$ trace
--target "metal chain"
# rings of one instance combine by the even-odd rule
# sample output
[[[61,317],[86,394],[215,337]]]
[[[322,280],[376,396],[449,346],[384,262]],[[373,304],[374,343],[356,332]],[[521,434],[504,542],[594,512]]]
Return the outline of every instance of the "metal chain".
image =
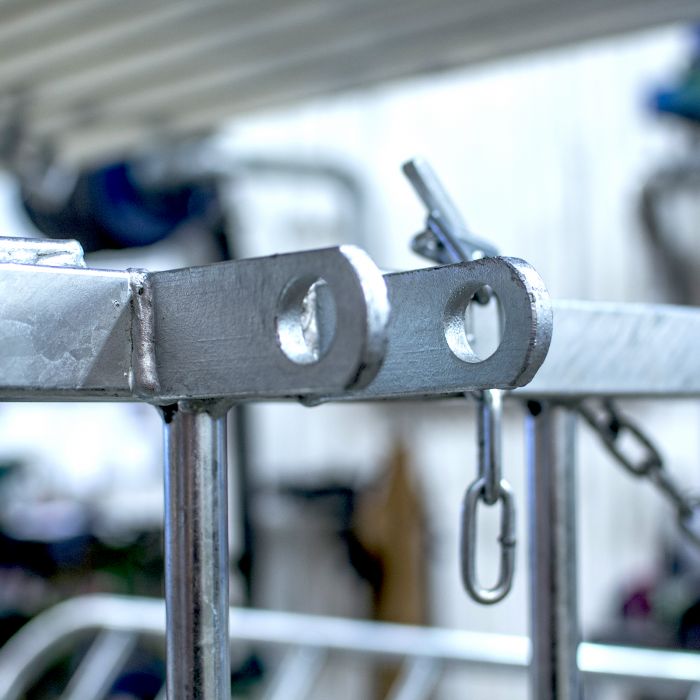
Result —
[[[637,478],[647,478],[671,503],[675,509],[679,525],[695,545],[700,547],[700,532],[693,529],[693,520],[696,513],[700,513],[700,498],[689,494],[669,473],[658,450],[642,429],[621,413],[612,400],[603,400],[598,412],[582,401],[577,407],[578,412],[600,438],[603,444],[620,465]],[[629,435],[637,445],[638,457],[623,448],[622,441],[625,434]]]
[[[503,599],[511,589],[513,580],[516,542],[515,529],[515,504],[512,490],[508,482],[501,477],[501,446],[502,390],[484,390],[476,394],[479,405],[478,436],[478,450],[479,468],[476,480],[468,487],[463,500],[460,549],[462,578],[465,589],[475,601],[484,604],[494,604]],[[480,584],[477,572],[477,512],[480,501],[489,507],[501,503],[500,533],[498,539],[500,547],[500,566],[497,580],[493,587],[485,587]]]
[[[475,393],[479,406],[478,431],[478,451],[479,467],[477,479],[468,487],[463,501],[460,540],[461,574],[465,589],[475,601],[484,604],[497,603],[505,597],[512,587],[515,556],[515,508],[512,490],[508,482],[502,478],[501,449],[502,390],[490,389]],[[412,246],[414,251],[439,264],[474,260],[498,255],[497,249],[489,243],[474,236],[468,229],[458,209],[453,203],[433,170],[425,161],[419,159],[406,162],[403,167],[404,172],[428,211],[425,230],[414,238]],[[480,501],[487,506],[501,505],[500,533],[498,539],[500,547],[500,568],[496,584],[490,588],[481,586],[477,572],[477,512]],[[488,288],[475,289],[474,299],[478,304],[487,305],[493,295]]]

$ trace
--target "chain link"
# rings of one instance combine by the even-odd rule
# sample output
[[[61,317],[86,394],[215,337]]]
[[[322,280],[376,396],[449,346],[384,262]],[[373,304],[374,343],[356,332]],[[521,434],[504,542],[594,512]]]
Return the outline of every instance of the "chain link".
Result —
[[[475,601],[484,604],[494,604],[503,599],[511,589],[513,581],[516,543],[515,530],[515,505],[512,490],[508,482],[502,478],[501,453],[502,392],[498,390],[484,390],[476,394],[479,405],[478,436],[479,469],[477,478],[468,488],[464,497],[462,513],[460,550],[462,579],[466,590]],[[488,506],[501,505],[500,531],[498,539],[500,547],[500,568],[496,583],[491,588],[480,585],[477,569],[477,514],[480,501]]]
[[[515,503],[510,484],[502,478],[501,459],[501,437],[502,391],[493,388],[474,393],[478,402],[478,451],[479,467],[477,479],[468,487],[463,500],[460,541],[461,570],[464,587],[474,600],[483,604],[493,604],[503,599],[512,587],[515,556]],[[428,164],[421,160],[412,160],[403,165],[404,172],[428,210],[426,229],[413,240],[413,250],[439,264],[472,260],[499,255],[495,247],[469,233],[458,210],[451,201],[439,180]],[[500,571],[495,585],[490,588],[481,586],[477,572],[477,514],[479,501],[488,506],[501,505],[500,533],[498,539],[500,546]],[[480,304],[488,304],[493,294],[486,287],[475,291],[474,300]]]
[[[502,469],[501,465],[502,433],[502,392],[498,390],[485,390],[477,393],[478,411],[477,429],[478,433],[478,454],[479,476],[483,481],[483,492],[482,499],[486,505],[492,506],[498,502],[501,493]]]
[[[603,444],[622,467],[636,477],[648,479],[671,503],[675,509],[679,525],[697,547],[700,547],[700,531],[696,530],[697,525],[693,523],[696,513],[700,513],[700,498],[689,494],[672,476],[665,467],[662,457],[654,444],[644,433],[641,428],[620,412],[612,400],[603,400],[598,411],[583,401],[577,407],[578,412],[600,438]],[[637,457],[623,447],[623,439],[626,434],[636,443]]]

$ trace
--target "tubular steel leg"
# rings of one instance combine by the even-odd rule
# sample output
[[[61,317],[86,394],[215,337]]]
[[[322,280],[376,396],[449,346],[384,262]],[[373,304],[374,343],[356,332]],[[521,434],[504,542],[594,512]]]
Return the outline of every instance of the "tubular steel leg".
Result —
[[[165,578],[167,633],[167,700],[230,700],[228,560],[226,436],[225,414],[218,405],[181,403],[164,411],[165,427]]]
[[[580,700],[582,693],[577,658],[580,637],[578,620],[575,510],[575,416],[567,409],[547,403],[528,402],[529,416],[527,425],[528,449],[531,626],[532,648],[531,671],[531,699],[536,700]]]

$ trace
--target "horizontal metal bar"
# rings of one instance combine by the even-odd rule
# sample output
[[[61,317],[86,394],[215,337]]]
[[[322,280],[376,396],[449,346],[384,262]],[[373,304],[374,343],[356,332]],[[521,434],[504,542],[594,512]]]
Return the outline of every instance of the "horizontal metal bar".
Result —
[[[523,261],[498,258],[382,276],[364,254],[349,247],[157,273],[89,270],[82,267],[75,244],[0,241],[0,397],[4,400],[148,400],[159,403],[188,398],[264,399],[306,396],[331,400],[372,400],[448,395],[485,387],[514,388],[517,396],[571,400],[584,396],[700,396],[700,354],[695,351],[700,333],[700,311],[690,307],[555,301],[553,327],[548,320],[549,301],[538,275]],[[319,325],[336,325],[328,353],[316,363],[311,356],[296,363],[280,352],[280,296],[292,281],[324,279],[318,299],[334,298],[335,318],[328,303],[319,303]],[[505,320],[501,345],[492,356],[480,362],[471,351],[462,320],[471,295],[485,283],[499,296]],[[291,318],[289,330],[292,351],[302,332]],[[387,328],[383,298],[385,284],[391,309]],[[349,391],[349,385],[366,382],[366,387]]]
[[[529,639],[519,636],[421,627],[279,612],[245,609],[231,609],[230,638],[235,641],[324,650],[368,657],[389,659],[416,658],[441,660],[450,664],[462,664],[522,672],[527,668],[530,656]],[[76,598],[56,605],[33,619],[0,649],[0,698],[14,700],[21,697],[28,684],[48,667],[57,654],[66,650],[85,634],[98,630],[124,631],[161,638],[165,635],[165,609],[162,600],[97,595]],[[583,673],[591,676],[634,681],[656,680],[688,686],[695,684],[700,676],[700,653],[660,650],[587,643],[579,645],[578,664]]]
[[[84,398],[93,400],[131,397],[131,295],[129,273],[97,270],[14,264],[1,264],[0,272],[0,399],[5,400],[55,400]]]
[[[364,252],[351,246],[162,272],[109,272],[70,267],[0,264],[0,395],[1,400],[140,400],[163,404],[189,399],[249,400],[299,398],[314,401],[344,398],[369,399],[448,394],[490,387],[513,388],[530,380],[545,358],[551,332],[550,300],[537,273],[521,260],[497,258],[383,276]],[[499,294],[504,320],[502,344],[491,357],[481,360],[471,348],[463,319],[472,295],[485,284]],[[304,294],[315,288],[315,303]]]
[[[384,355],[388,306],[383,276],[365,253],[351,246],[158,273],[105,271],[12,264],[0,264],[0,348],[0,398],[5,400],[138,399],[160,403],[189,398],[280,398],[341,391],[372,379]],[[334,341],[320,357],[305,358],[304,293],[321,278],[335,301],[333,308]]]
[[[4,400],[131,400],[144,395],[145,389],[135,390],[134,374],[132,309],[134,273],[2,263],[0,267],[0,348],[0,396]],[[700,332],[700,310],[688,307],[555,301],[553,331],[549,353],[531,383],[515,391],[516,396],[573,399],[583,396],[700,396],[700,354],[695,350]],[[382,368],[373,382],[361,391],[345,393],[342,387],[349,373],[331,383],[333,399],[369,400],[453,394],[481,386],[510,387],[527,381],[541,360],[544,342],[530,350],[520,346],[522,372],[509,363],[514,359],[499,351],[485,362],[472,364],[458,360],[445,343],[445,309],[451,292],[478,279],[489,283],[497,271],[517,270],[517,263],[483,263],[480,269],[478,263],[385,275],[392,311],[388,331],[388,347]],[[242,356],[257,361],[245,332],[235,338],[231,326],[243,314],[241,288],[233,278],[240,262],[189,271],[155,273],[155,292],[173,317],[160,325],[158,370],[163,387],[152,396],[183,397],[217,391],[237,391],[234,380],[243,374]],[[277,392],[267,387],[269,397],[297,396],[313,387],[304,376],[304,382],[280,384]],[[506,305],[506,315],[529,325],[538,322],[537,310]],[[288,362],[288,370],[304,373],[305,366]],[[189,314],[191,321],[187,336],[180,329]],[[251,384],[243,388],[249,399],[257,388]],[[535,285],[526,281],[520,291],[530,293]],[[248,313],[246,323],[254,323],[256,314]],[[323,266],[316,266],[319,278],[324,274]],[[198,296],[194,282],[203,285]],[[272,330],[268,339],[275,342]]]
[[[524,397],[578,398],[583,396],[700,397],[700,353],[697,348],[700,331],[700,310],[691,307],[570,301],[558,301],[553,304],[553,336],[548,356],[532,382],[514,393]]]

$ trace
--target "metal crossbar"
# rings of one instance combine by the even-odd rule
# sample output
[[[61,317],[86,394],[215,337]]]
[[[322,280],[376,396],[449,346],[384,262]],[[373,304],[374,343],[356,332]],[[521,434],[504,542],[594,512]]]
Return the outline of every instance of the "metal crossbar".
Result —
[[[307,697],[325,664],[333,655],[361,657],[368,661],[404,661],[403,670],[391,692],[392,700],[422,699],[428,696],[445,671],[462,667],[497,668],[514,672],[525,672],[531,660],[530,642],[527,638],[509,635],[420,627],[281,612],[232,608],[230,612],[230,640],[238,645],[245,643],[288,649],[278,674],[268,688],[268,697],[282,697],[280,688],[284,688],[284,697]],[[0,696],[5,700],[18,700],[64,651],[98,631],[98,635],[85,660],[99,656],[104,663],[92,664],[89,675],[84,673],[85,663],[80,666],[69,687],[81,689],[81,699],[103,697],[114,674],[124,662],[139,637],[162,639],[167,631],[163,601],[132,597],[95,595],[75,598],[59,604],[36,617],[0,650]],[[692,686],[700,679],[700,655],[688,652],[654,650],[583,642],[577,648],[577,664],[585,676],[634,682],[663,681],[681,688]],[[293,686],[296,694],[289,696]]]

